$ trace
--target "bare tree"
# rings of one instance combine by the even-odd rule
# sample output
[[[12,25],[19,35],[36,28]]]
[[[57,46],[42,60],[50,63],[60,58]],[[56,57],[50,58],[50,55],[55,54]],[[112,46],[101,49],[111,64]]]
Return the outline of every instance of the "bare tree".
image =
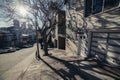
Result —
[[[41,35],[42,33],[43,39],[44,49],[45,55],[48,55],[48,37],[49,37],[51,32],[54,28],[57,23],[56,19],[58,12],[58,10],[62,8],[66,2],[68,0],[21,0],[20,3],[21,4],[26,6],[23,8],[26,8],[27,6],[29,14],[33,15],[31,16],[33,17],[29,17],[29,16],[25,19],[27,19],[33,23],[36,27],[36,30],[40,30]],[[5,5],[1,5],[0,7],[3,7],[4,11],[8,13],[4,16],[8,18],[8,16],[10,20],[15,18],[17,15],[17,17],[21,16],[17,14],[16,9],[20,7],[16,7],[14,0],[4,0],[8,3],[5,3]]]
[[[24,0],[24,3],[30,7],[31,9],[32,7],[32,12],[31,12],[34,16],[35,18],[36,16],[36,24],[38,24],[37,27],[42,35],[43,37],[43,43],[45,55],[48,55],[48,37],[49,37],[51,32],[54,28],[56,24],[57,24],[56,19],[58,12],[59,8],[60,10],[61,8],[64,4],[65,3],[64,0],[30,0],[28,1]]]
[[[15,10],[14,12],[15,6],[13,5],[13,1],[9,0],[5,0],[2,2],[1,0],[0,5],[0,18],[7,18],[8,20],[9,21],[14,18],[15,14]]]

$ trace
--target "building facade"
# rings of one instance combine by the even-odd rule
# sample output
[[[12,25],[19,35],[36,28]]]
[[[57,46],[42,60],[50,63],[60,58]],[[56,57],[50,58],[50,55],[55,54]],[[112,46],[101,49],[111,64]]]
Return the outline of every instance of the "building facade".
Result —
[[[76,53],[78,55],[80,55],[86,57],[91,57],[89,56],[95,57],[99,60],[105,62],[107,62],[114,65],[119,65],[120,63],[120,50],[119,52],[120,46],[120,13],[120,9],[118,8],[110,9],[110,8],[106,11],[99,13],[95,15],[92,13],[87,17],[83,16],[85,15],[85,7],[87,7],[84,2],[88,0],[69,0],[67,6],[66,17],[67,35],[66,34],[67,42],[67,48],[70,49]],[[110,3],[108,0],[103,0],[106,1],[106,2],[104,6],[110,5],[111,1]],[[71,48],[73,45],[76,48]],[[93,3],[93,9],[95,5]],[[113,1],[116,2],[118,1]],[[68,45],[71,45],[71,47],[70,46]],[[119,7],[118,5],[117,7]]]

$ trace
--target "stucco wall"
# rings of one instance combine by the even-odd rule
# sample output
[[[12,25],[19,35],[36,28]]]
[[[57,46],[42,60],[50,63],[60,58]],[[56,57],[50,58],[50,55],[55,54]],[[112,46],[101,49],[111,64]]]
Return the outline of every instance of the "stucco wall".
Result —
[[[116,29],[118,33],[120,30],[120,10],[119,8],[115,9],[102,13],[101,13],[87,17],[88,18],[84,18],[84,0],[76,0],[78,1],[75,1],[73,6],[71,7],[73,8],[69,8],[69,4],[67,7],[66,16],[67,34],[69,35],[68,39],[72,42],[71,44],[75,44],[76,48],[78,48],[78,43],[80,47],[81,48],[83,49],[80,49],[80,50],[80,54],[86,55],[87,53],[87,55],[92,54],[92,53],[89,48],[91,48],[92,44],[91,46],[92,41],[91,43],[91,38],[95,38],[90,34],[88,32],[90,31],[90,33],[93,31],[99,31],[101,33],[103,31],[105,32],[103,33],[110,35],[110,38],[109,36],[107,37],[106,35],[106,40],[108,40],[108,42],[106,42],[104,47],[107,47],[106,50],[104,57],[106,54],[108,58],[110,56],[112,55],[115,59],[110,63],[115,63],[116,59],[118,60],[117,63],[120,60],[118,56],[119,56],[120,56],[119,54],[118,48],[120,48],[119,43],[120,45],[120,37],[117,35],[120,35],[120,33],[114,34],[115,31],[116,33]],[[81,29],[85,29],[89,31],[85,32],[87,31],[82,31],[85,33],[82,36],[85,38],[77,37],[78,38],[82,39],[81,40],[81,42],[76,39],[76,35],[76,32]],[[114,45],[109,45],[111,40],[111,38],[112,38],[112,43],[113,42],[116,43],[117,43],[117,44],[113,46]],[[108,50],[107,49],[113,49],[111,50],[115,52],[111,52]],[[96,38],[100,40],[96,40],[98,41],[100,41],[103,39],[99,38]],[[98,49],[102,50],[103,48],[98,47]],[[106,31],[111,31],[114,30],[113,32],[108,32]],[[108,61],[112,58],[110,57],[109,59],[107,58]],[[96,46],[101,46],[98,44],[96,44]],[[77,50],[79,50],[79,49],[75,49],[77,54]],[[97,35],[97,37],[100,37],[100,35]],[[118,53],[116,54],[115,51],[117,51]],[[114,37],[114,38],[113,38],[111,37],[113,37],[112,35],[114,35]],[[73,43],[75,42],[77,42],[77,43]],[[105,34],[100,34],[103,35]],[[113,55],[118,55],[116,56]],[[117,39],[113,39],[115,38]],[[76,2],[76,5],[75,3]],[[112,54],[109,54],[110,53]]]

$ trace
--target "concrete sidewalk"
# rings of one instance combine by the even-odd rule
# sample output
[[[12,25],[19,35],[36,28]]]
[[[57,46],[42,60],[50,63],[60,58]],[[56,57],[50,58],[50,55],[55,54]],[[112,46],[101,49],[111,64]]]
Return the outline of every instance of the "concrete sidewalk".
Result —
[[[39,60],[33,60],[32,64],[28,67],[24,73],[22,74],[21,75],[18,79],[19,80],[119,80],[120,78],[120,73],[115,71],[110,68],[106,66],[101,66],[97,64],[95,60],[90,59],[84,60],[82,57],[69,54],[62,50],[54,49],[50,49],[49,51],[50,55],[48,56],[42,56],[43,55],[43,51],[41,49],[40,54],[41,55],[42,59],[38,61]]]

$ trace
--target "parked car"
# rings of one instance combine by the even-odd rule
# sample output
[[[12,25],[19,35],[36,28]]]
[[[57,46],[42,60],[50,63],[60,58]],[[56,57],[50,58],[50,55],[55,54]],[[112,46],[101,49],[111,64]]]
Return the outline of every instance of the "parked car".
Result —
[[[3,53],[12,52],[16,51],[16,48],[12,47],[7,47],[0,49],[0,53]]]
[[[0,53],[5,53],[9,50],[4,49],[0,49]]]
[[[16,48],[12,47],[8,47],[8,52],[12,52],[16,51]]]
[[[23,48],[27,48],[32,47],[34,46],[30,44],[26,44],[21,47]]]

